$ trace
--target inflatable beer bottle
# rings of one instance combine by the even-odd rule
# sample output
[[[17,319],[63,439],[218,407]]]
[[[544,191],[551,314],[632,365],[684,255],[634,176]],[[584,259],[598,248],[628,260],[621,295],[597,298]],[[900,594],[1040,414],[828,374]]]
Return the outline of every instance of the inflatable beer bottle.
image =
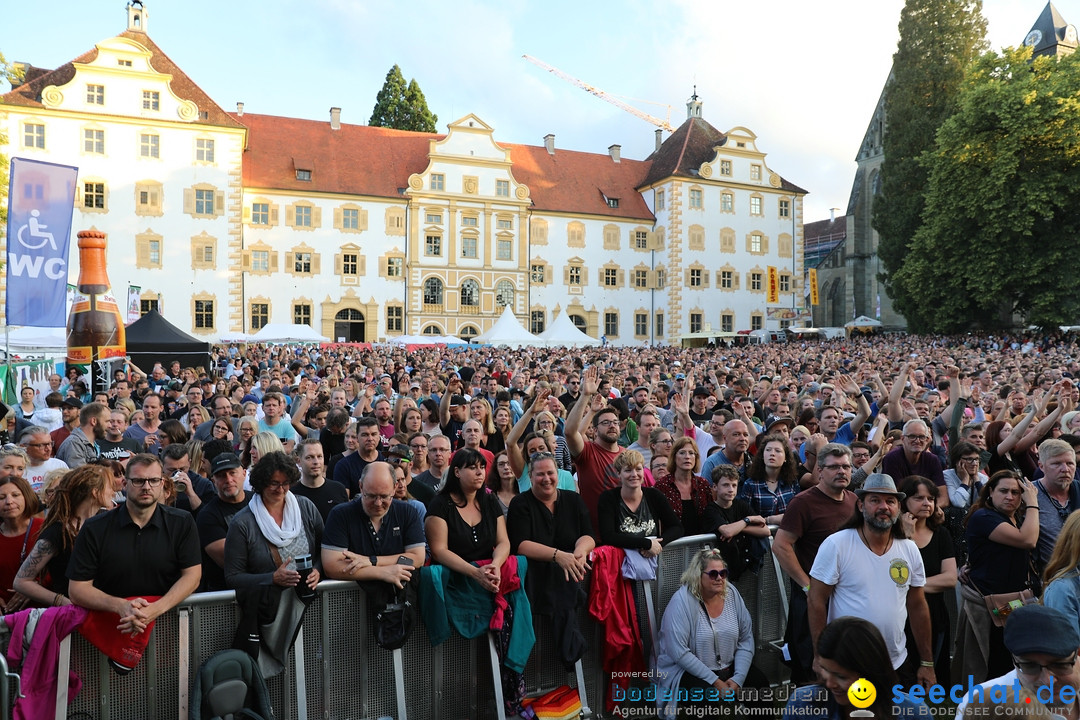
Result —
[[[123,369],[126,353],[125,327],[115,297],[111,294],[106,269],[106,233],[91,230],[77,232],[80,261],[80,270],[77,289],[67,324],[67,367],[76,366],[89,379],[90,393],[107,391],[111,383],[114,369]]]

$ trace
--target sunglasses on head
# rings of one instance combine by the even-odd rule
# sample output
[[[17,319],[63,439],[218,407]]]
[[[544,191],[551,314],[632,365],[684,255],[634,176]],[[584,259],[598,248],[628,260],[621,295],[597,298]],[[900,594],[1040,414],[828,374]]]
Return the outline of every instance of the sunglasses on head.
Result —
[[[703,574],[707,576],[714,581],[720,579],[726,579],[728,576],[728,569],[724,568],[719,570],[715,569],[706,571],[703,571]]]

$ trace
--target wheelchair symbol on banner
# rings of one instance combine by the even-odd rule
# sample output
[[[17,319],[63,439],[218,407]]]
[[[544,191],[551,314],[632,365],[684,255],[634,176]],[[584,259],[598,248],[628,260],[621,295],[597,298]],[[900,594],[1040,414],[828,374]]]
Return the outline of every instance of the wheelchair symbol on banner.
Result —
[[[47,242],[53,250],[57,249],[56,243],[52,233],[44,232],[48,227],[42,224],[38,221],[39,211],[35,209],[31,211],[31,217],[26,225],[21,226],[17,233],[17,237],[20,243],[29,250],[36,250],[42,248]],[[24,239],[24,233],[28,228],[31,240]]]

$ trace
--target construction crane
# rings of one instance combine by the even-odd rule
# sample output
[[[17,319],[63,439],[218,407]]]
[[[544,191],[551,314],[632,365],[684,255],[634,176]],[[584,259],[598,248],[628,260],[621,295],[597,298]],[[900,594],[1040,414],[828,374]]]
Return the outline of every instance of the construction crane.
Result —
[[[578,87],[603,100],[610,103],[631,114],[669,132],[673,132],[675,129],[668,120],[663,120],[642,111],[626,103],[614,96],[602,90],[568,74],[528,54],[521,56],[531,63]],[[667,105],[669,119],[670,117],[671,106]]]

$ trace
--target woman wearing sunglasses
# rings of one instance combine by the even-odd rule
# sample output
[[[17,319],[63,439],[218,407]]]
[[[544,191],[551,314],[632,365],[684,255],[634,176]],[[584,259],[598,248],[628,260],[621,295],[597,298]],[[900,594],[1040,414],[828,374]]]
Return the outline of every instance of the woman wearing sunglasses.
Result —
[[[656,677],[663,692],[657,692],[662,717],[674,717],[687,707],[715,709],[724,697],[732,697],[746,682],[753,658],[755,645],[750,615],[738,591],[727,582],[728,571],[719,550],[708,548],[694,554],[681,579],[682,585],[669,602],[662,619]],[[685,700],[680,704],[677,699],[681,695],[699,700]]]

